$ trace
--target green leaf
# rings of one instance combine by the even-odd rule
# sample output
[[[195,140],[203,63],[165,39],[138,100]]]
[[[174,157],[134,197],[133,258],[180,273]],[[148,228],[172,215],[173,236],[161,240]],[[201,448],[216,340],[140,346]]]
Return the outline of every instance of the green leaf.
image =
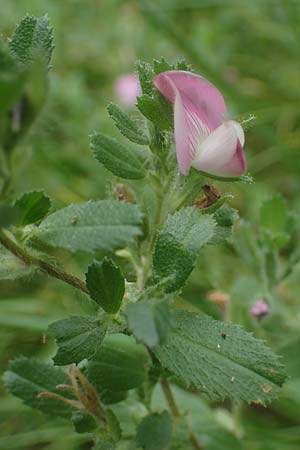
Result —
[[[20,211],[20,216],[18,222],[18,226],[25,226],[37,222],[41,220],[46,216],[50,209],[51,205],[50,198],[45,195],[43,191],[32,191],[30,192],[24,193],[21,197],[17,199],[15,203],[15,207]]]
[[[85,433],[93,431],[97,426],[97,424],[93,416],[82,411],[74,411],[71,418],[72,421],[76,432],[79,433]]]
[[[165,279],[169,279],[166,285],[166,289],[168,292],[179,289],[183,285],[193,269],[198,254],[201,248],[213,238],[216,224],[211,216],[202,214],[197,208],[192,207],[188,207],[177,212],[168,218],[163,229],[159,234],[155,248],[153,262],[153,271],[154,277],[157,281]]]
[[[21,21],[17,27],[13,36],[10,42],[10,47],[13,54],[21,63],[25,64],[29,63],[38,58],[42,58],[47,66],[50,62],[53,47],[52,42],[53,38],[52,33],[52,29],[49,23],[49,18],[45,16],[38,18],[27,15]]]
[[[38,409],[45,413],[53,416],[70,417],[72,412],[72,408],[58,400],[50,398],[38,398],[37,396],[42,392],[51,392],[61,395],[62,391],[55,388],[60,384],[69,384],[69,377],[59,368],[53,366],[36,360],[21,357],[10,362],[8,370],[4,374],[4,382],[6,386],[12,394],[22,399],[25,404]]]
[[[286,378],[280,359],[261,341],[254,338],[251,334],[246,332],[238,325],[217,321],[205,315],[181,311],[176,311],[174,320],[174,324],[165,344],[155,347],[154,352],[163,366],[175,374],[185,385],[205,392],[213,399],[217,400],[229,397],[235,400],[243,400],[249,402],[258,402],[264,404],[278,396],[280,387]]]
[[[145,380],[146,376],[146,369],[149,362],[149,358],[145,348],[141,345],[136,343],[132,337],[122,334],[115,334],[105,338],[99,351],[88,364],[87,369],[87,375],[89,380],[93,384],[100,394],[105,390],[116,392],[124,391],[135,388],[142,384]]]
[[[145,94],[137,98],[137,106],[140,112],[149,120],[154,123],[157,128],[161,130],[172,130],[173,124],[171,118],[167,115],[164,106],[167,104],[162,105],[159,101],[158,96],[155,98]]]
[[[0,251],[0,280],[15,280],[19,278],[27,277],[33,274],[36,270],[34,267],[26,265],[19,259],[12,254],[8,252],[1,248]]]
[[[188,65],[184,59],[177,61],[173,66],[175,70],[182,70],[186,71],[193,72],[192,66],[189,63]]]
[[[56,365],[64,365],[79,362],[86,358],[92,358],[99,349],[106,333],[106,327],[100,324],[98,319],[92,316],[72,316],[66,319],[60,320],[49,325],[48,329],[48,333],[56,339],[58,346],[58,350],[53,359]]]
[[[137,340],[142,342],[146,345],[151,348],[159,344],[165,342],[168,333],[172,324],[172,311],[169,307],[167,300],[157,300],[152,302],[148,301],[141,301],[127,306],[125,312],[127,319],[128,326]]]
[[[39,113],[45,101],[48,83],[47,76],[48,67],[53,49],[52,40],[52,30],[49,25],[49,21],[46,16],[39,18],[31,16],[25,16],[17,27],[13,36],[10,42],[10,53],[14,60],[18,70],[9,80],[8,85],[4,85],[3,89],[5,99],[5,87],[11,94],[11,100],[8,104],[4,98],[4,109],[7,110],[8,106],[12,109],[12,113],[1,125],[2,130],[1,143],[3,147],[7,152],[13,149],[28,130]],[[2,97],[1,88],[1,80],[0,83],[0,97]]]
[[[125,246],[132,242],[136,236],[141,235],[142,214],[136,205],[112,200],[103,200],[101,201],[90,202],[79,204],[75,204],[59,210],[47,217],[35,231],[35,235],[40,239],[50,245],[64,248],[70,251],[81,251],[92,252],[96,250],[111,251]]]
[[[127,397],[128,392],[126,391],[119,391],[113,392],[109,390],[105,389],[100,392],[101,398],[101,402],[106,405],[110,405],[118,403],[124,401]]]
[[[231,237],[233,224],[238,218],[238,214],[236,210],[226,205],[222,205],[213,215],[213,217],[217,225],[215,229],[214,235],[211,241],[212,244],[217,244],[225,241]]]
[[[145,175],[145,161],[142,156],[142,155],[132,148],[126,147],[121,144],[116,140],[103,134],[95,131],[91,136],[90,147],[93,152],[95,158],[107,169],[117,176],[127,179],[142,179]]]
[[[137,429],[136,439],[137,445],[146,450],[164,450],[170,447],[172,436],[172,420],[169,413],[165,411],[160,414],[156,413],[146,416],[138,426]]]
[[[154,59],[153,64],[153,68],[156,75],[166,71],[174,70],[174,67],[170,64],[169,64],[167,60],[162,57],[160,60],[158,60]]]
[[[260,210],[260,221],[261,225],[272,233],[275,234],[284,232],[288,216],[288,212],[286,203],[284,198],[278,193],[265,200],[262,204]]]
[[[101,262],[95,261],[88,267],[88,271],[86,275],[86,284],[89,290],[91,298],[103,308],[108,313],[113,314],[118,312],[125,292],[125,281],[119,268],[108,258],[104,258]]]
[[[131,141],[138,144],[143,145],[148,145],[149,141],[148,137],[144,133],[140,126],[133,120],[132,120],[128,114],[121,110],[119,106],[113,103],[110,103],[107,108],[110,116],[114,121],[117,127],[121,133]]]
[[[135,68],[137,72],[141,86],[143,94],[146,94],[151,96],[153,91],[153,87],[152,79],[154,76],[153,68],[152,68],[151,64],[141,61],[137,61],[135,65]]]

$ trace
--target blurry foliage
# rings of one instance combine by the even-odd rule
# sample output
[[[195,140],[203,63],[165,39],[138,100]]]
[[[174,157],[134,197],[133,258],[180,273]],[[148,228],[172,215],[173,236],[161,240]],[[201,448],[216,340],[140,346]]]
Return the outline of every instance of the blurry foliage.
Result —
[[[207,248],[184,293],[191,309],[200,309],[216,317],[222,316],[222,308],[207,299],[207,292],[220,289],[231,296],[230,319],[241,323],[282,353],[292,380],[285,387],[283,393],[268,412],[261,407],[246,408],[242,417],[238,406],[233,416],[218,408],[205,412],[207,407],[202,399],[203,418],[193,417],[192,426],[198,427],[201,438],[210,449],[225,448],[213,441],[219,434],[218,427],[235,433],[244,450],[297,450],[300,445],[300,382],[299,339],[300,306],[299,293],[300,271],[299,240],[300,102],[300,3],[296,0],[161,0],[157,1],[95,0],[0,0],[2,36],[9,36],[15,25],[27,12],[39,16],[47,13],[55,30],[55,46],[50,74],[49,94],[43,111],[27,137],[13,154],[15,197],[25,190],[43,189],[55,202],[54,207],[102,196],[109,181],[109,174],[90,156],[88,134],[95,128],[107,133],[118,135],[106,112],[106,105],[112,98],[116,100],[113,87],[115,79],[121,74],[131,72],[136,59],[150,60],[161,55],[171,61],[183,56],[200,73],[214,81],[222,90],[230,106],[230,116],[247,120],[253,114],[255,118],[245,137],[249,169],[255,178],[255,185],[229,187],[235,196],[232,203],[249,222],[241,224],[236,232],[246,248],[237,259],[237,251],[232,244],[226,244],[226,254],[222,246]],[[40,278],[29,274],[24,281],[1,280],[0,325],[1,368],[17,353],[45,358],[54,353],[52,341],[43,344],[43,334],[48,324],[72,313],[90,313],[93,307],[78,292],[55,282],[42,283]],[[40,448],[51,450],[73,450],[89,448],[89,437],[75,433],[71,427],[58,419],[49,421],[37,412],[26,407],[17,399],[6,394],[1,385],[0,421],[0,448],[28,450]],[[262,241],[259,230],[259,207],[270,193],[277,190],[284,194],[288,207],[285,229],[289,239],[282,248],[274,248],[272,239]],[[271,252],[275,252],[276,276],[271,301],[272,314],[258,323],[248,312],[256,299],[270,293],[260,280],[265,276],[269,279],[270,271],[265,272]],[[84,255],[70,261],[70,256],[61,251],[65,261],[75,271],[87,266]],[[256,245],[258,260],[247,258],[249,241]],[[145,411],[135,411],[136,417],[145,415]],[[16,264],[11,258],[6,264]]]

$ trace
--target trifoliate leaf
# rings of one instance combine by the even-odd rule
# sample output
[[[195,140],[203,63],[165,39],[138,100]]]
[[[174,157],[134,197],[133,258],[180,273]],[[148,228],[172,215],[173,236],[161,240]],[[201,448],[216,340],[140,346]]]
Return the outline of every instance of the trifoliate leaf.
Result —
[[[50,245],[64,248],[70,251],[81,251],[92,252],[96,250],[111,251],[125,246],[132,242],[135,238],[141,234],[140,226],[142,222],[142,214],[136,205],[112,200],[98,201],[72,205],[57,211],[47,217],[35,231],[35,235],[40,239]]]
[[[42,392],[51,392],[61,395],[63,392],[55,387],[60,384],[68,384],[69,380],[67,374],[59,368],[46,363],[24,357],[20,357],[10,362],[8,370],[4,374],[4,382],[6,386],[12,394],[22,399],[25,404],[38,409],[45,413],[53,416],[70,417],[72,413],[72,408],[60,401],[52,398],[38,398],[38,394]]]
[[[30,192],[24,193],[21,197],[17,199],[15,203],[15,207],[19,210],[20,214],[18,222],[18,226],[23,226],[37,222],[41,220],[46,216],[50,209],[51,205],[50,198],[45,195],[43,191],[32,191]]]
[[[136,441],[137,445],[146,450],[163,450],[168,449],[171,443],[172,433],[172,420],[169,413],[165,411],[160,414],[158,413],[151,414],[145,417],[142,421],[137,428]]]
[[[86,358],[88,359],[94,356],[99,349],[106,333],[106,327],[100,324],[96,317],[92,316],[72,316],[66,319],[60,320],[49,325],[48,329],[48,333],[56,339],[58,346],[58,350],[53,359],[56,365],[64,365],[79,362]]]
[[[149,364],[149,358],[145,348],[141,345],[136,343],[132,337],[122,334],[115,334],[105,338],[99,351],[89,362],[87,368],[87,375],[89,380],[95,387],[99,393],[105,390],[113,392],[118,392],[136,388],[145,381],[147,365]]]
[[[143,145],[148,145],[149,141],[143,130],[141,128],[133,119],[131,119],[129,115],[123,111],[114,103],[110,103],[107,108],[110,116],[114,121],[117,127],[121,133],[131,141],[138,144]]]
[[[254,338],[251,334],[246,332],[238,325],[217,321],[203,314],[176,311],[172,329],[167,336],[166,343],[155,347],[154,352],[163,366],[175,374],[186,385],[205,392],[213,399],[221,399],[228,397],[233,399],[264,404],[278,396],[280,387],[287,378],[277,355],[272,352],[263,342]]]
[[[126,147],[121,144],[116,140],[101,133],[95,132],[91,135],[90,146],[96,159],[107,169],[113,173],[113,174],[126,179],[140,179],[145,177],[145,161],[142,154],[138,153],[136,150],[126,146]]]
[[[140,301],[136,303],[130,304],[127,306],[125,312],[127,319],[128,326],[137,340],[142,342],[151,348],[164,342],[171,326],[172,322],[172,311],[169,307],[167,300],[157,300],[152,302],[148,301]]]
[[[52,41],[53,38],[52,33],[52,29],[50,25],[48,17],[44,16],[39,18],[27,15],[21,21],[17,27],[13,36],[10,42],[10,47],[13,54],[21,63],[26,64],[32,62],[33,60],[42,58],[47,66],[50,61],[53,48]]]
[[[96,302],[108,313],[114,314],[119,310],[125,291],[125,280],[121,273],[120,269],[108,258],[104,258],[101,262],[95,261],[89,267],[86,276],[86,284],[89,290],[91,298]]]
[[[216,225],[211,216],[202,214],[197,208],[189,207],[177,212],[168,218],[163,229],[159,234],[155,248],[153,262],[153,271],[154,277],[157,281],[170,278],[166,285],[166,289],[168,292],[179,289],[184,283],[193,269],[198,254],[201,248],[213,238]]]

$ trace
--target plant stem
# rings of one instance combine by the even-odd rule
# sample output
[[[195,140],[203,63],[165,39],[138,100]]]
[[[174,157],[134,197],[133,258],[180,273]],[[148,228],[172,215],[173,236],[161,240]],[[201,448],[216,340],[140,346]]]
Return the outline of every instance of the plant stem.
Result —
[[[180,413],[174,397],[169,383],[167,379],[163,378],[162,378],[160,382],[162,389],[169,407],[174,417],[179,417],[180,415]]]
[[[161,386],[166,400],[172,414],[175,419],[180,417],[180,413],[175,399],[172,392],[170,385],[167,379],[163,377],[160,381]],[[187,420],[186,421],[186,425],[188,429],[188,433],[189,439],[192,444],[196,450],[203,450],[203,448],[198,441],[197,437],[195,435],[191,429]]]
[[[72,275],[59,268],[58,267],[31,254],[10,237],[7,232],[0,228],[0,242],[4,247],[27,265],[31,265],[37,267],[41,271],[49,275],[54,278],[58,279],[76,288],[87,294],[89,293],[87,288],[84,282],[75,276]]]
[[[188,424],[187,424],[189,431],[189,437],[190,441],[196,450],[203,450],[203,448],[198,441],[198,440],[195,435],[191,430]]]

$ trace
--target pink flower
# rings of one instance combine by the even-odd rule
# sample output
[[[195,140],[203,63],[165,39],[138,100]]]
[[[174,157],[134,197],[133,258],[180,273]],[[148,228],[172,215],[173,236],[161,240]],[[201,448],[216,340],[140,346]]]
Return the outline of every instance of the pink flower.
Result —
[[[128,74],[120,76],[116,81],[114,86],[115,92],[121,102],[125,105],[129,107],[133,107],[135,105],[137,97],[141,95],[141,89],[139,81],[136,75],[132,73],[133,74]]]
[[[240,176],[246,171],[246,161],[243,149],[245,139],[243,129],[238,122],[227,119],[227,112],[223,97],[217,88],[201,76],[185,71],[167,71],[156,76],[153,80],[154,85],[164,97],[174,104],[174,125],[177,159],[182,174],[187,175],[191,166],[200,171],[223,177]]]
[[[255,304],[251,309],[251,313],[253,317],[260,318],[265,316],[269,314],[269,307],[267,303],[262,299],[258,299]]]

